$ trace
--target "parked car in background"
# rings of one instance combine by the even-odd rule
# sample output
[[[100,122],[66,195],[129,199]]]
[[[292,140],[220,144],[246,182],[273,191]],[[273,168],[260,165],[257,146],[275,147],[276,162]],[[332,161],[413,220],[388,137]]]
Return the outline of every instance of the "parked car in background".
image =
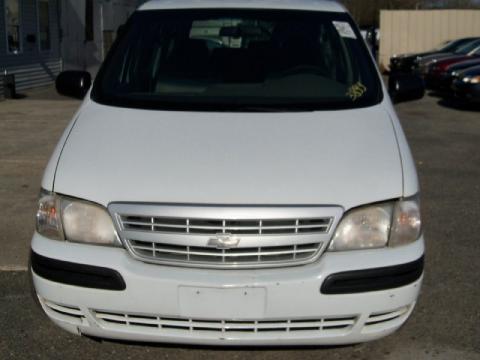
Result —
[[[393,56],[390,61],[390,72],[411,72],[416,70],[421,60],[428,56],[439,54],[450,54],[454,53],[464,46],[476,40],[480,40],[480,37],[469,37],[467,38],[463,38],[451,41],[447,41],[443,43],[438,47],[430,51],[419,53],[410,54],[398,55]]]
[[[423,59],[418,62],[417,72],[423,76],[425,76],[431,69],[438,62],[448,58],[460,56],[467,56],[476,50],[480,45],[480,39],[477,39],[468,43],[464,45],[454,52],[450,53],[440,53],[424,57]]]
[[[418,100],[424,96],[423,80],[413,75],[390,77],[390,96],[353,19],[339,3],[323,0],[281,1],[271,0],[171,0],[146,2],[132,17],[113,46],[90,89],[91,76],[84,72],[63,72],[56,81],[59,93],[86,97],[53,154],[44,175],[32,243],[31,268],[36,297],[50,319],[69,332],[79,335],[125,340],[208,345],[336,345],[370,341],[392,334],[408,320],[417,302],[422,282],[425,250],[420,207],[420,189],[413,158],[392,101]],[[205,28],[221,38],[223,46],[211,46],[197,35]]]
[[[452,84],[458,75],[460,73],[468,69],[476,66],[480,66],[480,57],[476,57],[476,58],[465,61],[460,62],[449,66],[433,81],[431,81],[430,85],[431,89],[448,95],[452,93]]]
[[[437,61],[430,66],[428,71],[425,75],[425,82],[428,89],[434,89],[440,85],[442,77],[442,74],[444,74],[450,66],[461,63],[465,61],[476,60],[480,59],[480,44],[477,48],[465,55],[458,54],[453,56],[447,57]]]
[[[460,73],[456,77],[452,85],[452,89],[456,97],[468,101],[468,102],[480,104],[480,66],[476,66]]]

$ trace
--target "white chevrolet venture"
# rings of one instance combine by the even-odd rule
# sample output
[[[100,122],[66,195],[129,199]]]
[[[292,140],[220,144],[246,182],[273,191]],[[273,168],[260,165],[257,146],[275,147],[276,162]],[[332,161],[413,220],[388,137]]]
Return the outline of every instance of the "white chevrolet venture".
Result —
[[[92,337],[137,341],[221,345],[332,345],[369,341],[391,334],[406,322],[415,307],[423,276],[424,245],[419,206],[419,188],[414,161],[391,102],[420,99],[424,92],[422,81],[407,74],[390,79],[390,88],[384,86],[374,61],[355,23],[341,5],[327,0],[158,0],[145,3],[118,32],[118,37],[94,81],[87,72],[71,71],[62,73],[56,81],[59,93],[85,99],[53,153],[44,175],[31,250],[31,269],[36,298],[50,319],[68,332]]]

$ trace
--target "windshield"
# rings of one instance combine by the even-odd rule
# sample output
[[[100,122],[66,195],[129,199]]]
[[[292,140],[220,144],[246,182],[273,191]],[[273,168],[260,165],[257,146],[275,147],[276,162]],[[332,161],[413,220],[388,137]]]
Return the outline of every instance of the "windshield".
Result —
[[[457,48],[457,43],[453,41],[444,41],[434,48],[433,50],[439,51],[443,51],[447,52],[455,50],[456,46]]]
[[[477,49],[480,45],[480,40],[475,40],[477,41],[473,41],[459,48],[456,52],[457,54],[466,55],[470,54],[473,51]]]
[[[480,43],[479,46],[470,52],[468,55],[475,56],[480,55]]]
[[[196,10],[140,11],[134,15],[107,58],[97,77],[91,99],[104,104],[139,108],[175,110],[244,111],[265,111],[339,109],[370,106],[381,101],[382,95],[379,78],[367,49],[357,29],[347,14],[296,11],[230,10]]]
[[[436,50],[444,52],[454,52],[474,41],[473,37],[469,39],[467,38],[463,38],[465,39],[460,39],[452,41],[447,41],[441,44]]]

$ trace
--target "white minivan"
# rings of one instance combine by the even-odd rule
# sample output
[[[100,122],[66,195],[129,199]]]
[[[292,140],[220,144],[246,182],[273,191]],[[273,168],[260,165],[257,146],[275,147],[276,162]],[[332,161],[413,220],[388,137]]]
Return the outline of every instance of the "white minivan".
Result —
[[[88,72],[63,72],[56,81],[59,93],[85,99],[56,148],[45,171],[38,206],[36,231],[31,244],[31,270],[36,297],[50,320],[71,333],[93,337],[136,341],[220,345],[333,345],[371,341],[392,333],[405,323],[414,309],[423,279],[424,249],[419,202],[419,187],[414,161],[385,86],[356,25],[343,7],[332,0],[155,0],[142,5],[123,27],[92,85]],[[409,74],[390,79],[390,89],[395,101],[415,100],[424,96],[423,82]]]

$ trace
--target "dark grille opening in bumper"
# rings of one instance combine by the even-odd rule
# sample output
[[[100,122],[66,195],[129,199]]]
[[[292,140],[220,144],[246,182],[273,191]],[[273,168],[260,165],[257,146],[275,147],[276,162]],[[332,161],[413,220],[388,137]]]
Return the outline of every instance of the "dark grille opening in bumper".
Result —
[[[346,294],[368,292],[386,290],[400,287],[408,285],[416,281],[422,276],[424,268],[424,256],[416,261],[409,263],[395,266],[355,271],[351,271],[334,274],[327,277],[321,288],[321,293],[329,295],[340,294]]]
[[[34,273],[43,278],[54,282],[81,287],[108,290],[122,291],[126,289],[126,285],[121,275],[116,271],[111,269],[88,265],[74,263],[52,259],[39,255],[32,251],[31,254],[31,266]]]

